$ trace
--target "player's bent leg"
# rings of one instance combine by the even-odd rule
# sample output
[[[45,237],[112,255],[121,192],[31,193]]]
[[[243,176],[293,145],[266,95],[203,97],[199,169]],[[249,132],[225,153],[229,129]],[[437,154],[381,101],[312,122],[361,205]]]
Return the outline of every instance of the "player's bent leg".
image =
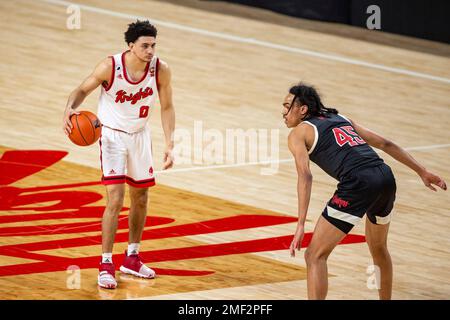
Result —
[[[115,267],[112,258],[112,252],[115,235],[117,230],[118,216],[123,206],[124,195],[125,187],[123,183],[121,184],[114,184],[106,185],[107,197],[107,202],[103,216],[102,223],[102,256],[110,255],[110,259],[104,261],[103,257],[99,267],[98,284],[101,288],[113,289],[117,287],[117,283],[115,279]]]
[[[129,186],[130,200],[129,225],[129,243],[140,243],[142,235],[143,230],[145,225],[147,212],[148,194],[148,188],[140,188]]]
[[[121,272],[143,278],[147,278],[150,279],[156,276],[155,272],[144,264],[139,254],[139,244],[141,240],[143,231],[145,225],[147,212],[148,192],[148,188],[138,188],[130,185],[130,193],[131,203],[129,217],[129,249],[125,252],[125,256],[122,264],[120,268]]]
[[[379,298],[382,300],[387,300],[391,299],[392,293],[393,269],[392,262],[387,245],[387,240],[389,228],[389,223],[385,224],[375,224],[371,222],[369,218],[367,218],[366,225],[366,241],[373,259],[373,264],[379,268],[380,274],[376,274],[378,283],[380,284],[379,290]]]
[[[328,291],[328,281],[327,258],[336,246],[346,235],[346,234],[333,225],[322,216],[321,216],[317,222],[311,242],[305,252],[305,258],[307,265],[307,277],[308,299],[325,299]]]
[[[107,196],[107,201],[102,221],[102,248],[103,252],[112,252],[113,245],[118,223],[118,216],[123,206],[124,196],[125,190],[125,186],[122,182],[122,184],[112,184],[106,186]]]

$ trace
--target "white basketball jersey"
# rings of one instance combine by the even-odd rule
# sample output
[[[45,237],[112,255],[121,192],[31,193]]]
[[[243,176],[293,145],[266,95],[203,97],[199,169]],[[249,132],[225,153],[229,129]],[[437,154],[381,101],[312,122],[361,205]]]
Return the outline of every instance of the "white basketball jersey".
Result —
[[[138,81],[131,80],[127,73],[125,63],[125,52],[113,55],[113,71],[108,86],[102,85],[98,109],[98,117],[102,124],[110,128],[121,130],[130,133],[138,132],[144,128],[148,120],[150,109],[154,106],[158,92],[157,85],[157,80],[159,59],[155,56],[147,65],[143,77]]]

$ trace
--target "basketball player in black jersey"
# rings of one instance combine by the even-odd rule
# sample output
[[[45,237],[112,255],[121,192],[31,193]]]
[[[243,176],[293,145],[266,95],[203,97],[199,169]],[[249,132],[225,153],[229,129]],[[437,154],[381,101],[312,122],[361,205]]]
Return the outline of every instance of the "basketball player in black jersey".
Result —
[[[298,174],[298,225],[290,249],[291,256],[295,256],[295,249],[300,250],[311,192],[312,178],[309,166],[309,160],[313,161],[328,174],[339,181],[337,189],[325,208],[316,225],[312,239],[305,253],[307,268],[308,299],[326,299],[328,287],[327,258],[335,247],[366,214],[366,239],[375,266],[380,267],[381,285],[379,292],[380,299],[390,299],[392,290],[392,264],[387,245],[387,238],[391,211],[395,200],[396,184],[392,171],[374,151],[371,146],[380,149],[416,172],[428,188],[436,192],[435,185],[446,191],[446,183],[438,176],[428,171],[401,147],[373,132],[338,114],[337,110],[324,107],[318,94],[314,88],[300,83],[290,89],[283,103],[283,117],[288,128],[293,128],[289,135],[288,146],[294,157]]]

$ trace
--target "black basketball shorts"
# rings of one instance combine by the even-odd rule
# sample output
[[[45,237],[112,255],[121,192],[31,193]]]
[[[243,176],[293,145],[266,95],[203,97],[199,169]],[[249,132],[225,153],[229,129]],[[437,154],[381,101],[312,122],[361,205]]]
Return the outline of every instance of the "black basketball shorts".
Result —
[[[389,166],[384,163],[375,167],[368,167],[361,169],[356,169],[352,171],[341,180],[338,185],[333,197],[329,201],[322,214],[329,222],[345,233],[349,233],[352,228],[360,222],[366,213],[369,220],[375,224],[386,224],[390,222],[391,218],[391,213],[395,199],[396,189],[396,184],[394,176]]]

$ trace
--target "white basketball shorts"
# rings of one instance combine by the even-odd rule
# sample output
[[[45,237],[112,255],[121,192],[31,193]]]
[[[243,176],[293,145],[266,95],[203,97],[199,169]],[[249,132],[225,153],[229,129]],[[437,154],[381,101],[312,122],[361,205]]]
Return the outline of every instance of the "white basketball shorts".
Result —
[[[153,164],[151,138],[150,130],[147,126],[141,131],[134,133],[128,133],[103,126],[100,141],[100,157],[102,173],[102,184],[106,185],[126,183],[134,187],[149,187],[155,185],[155,180],[153,172]]]

